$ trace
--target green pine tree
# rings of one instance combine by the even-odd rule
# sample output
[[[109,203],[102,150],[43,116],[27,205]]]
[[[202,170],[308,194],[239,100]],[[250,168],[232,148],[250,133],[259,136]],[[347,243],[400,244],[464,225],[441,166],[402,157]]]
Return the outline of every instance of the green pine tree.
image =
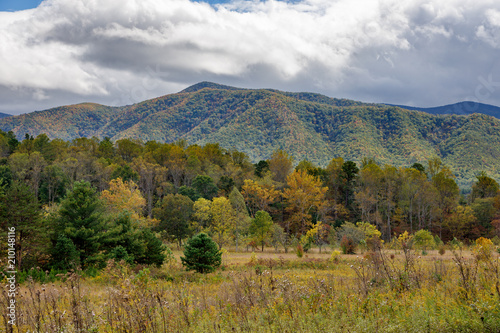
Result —
[[[149,264],[153,264],[159,267],[162,265],[165,260],[166,256],[165,255],[166,247],[159,238],[157,238],[153,232],[149,229],[145,229],[142,234],[142,238],[145,244],[145,251],[143,256],[137,260],[138,263]]]
[[[102,204],[95,189],[89,182],[82,181],[80,182],[75,182],[73,188],[62,202],[59,211],[59,217],[56,221],[55,232],[56,230],[56,237],[63,235],[70,239],[80,253],[80,262],[84,267],[103,260],[98,254],[101,247],[101,242],[105,231]]]
[[[184,257],[181,257],[182,264],[186,267],[187,270],[194,270],[200,273],[207,273],[212,272],[221,265],[222,258],[222,254],[218,249],[217,245],[209,236],[204,233],[201,233],[189,239],[185,247],[184,253]]]
[[[42,224],[41,211],[38,202],[29,186],[23,182],[15,181],[11,185],[7,190],[0,189],[0,232],[2,235],[2,239],[6,239],[6,235],[10,228],[15,228],[16,244],[16,265],[18,269],[27,268],[37,265],[37,260],[42,257],[48,252],[47,241],[47,228]]]
[[[67,236],[60,234],[55,245],[52,251],[52,267],[56,269],[66,270],[71,269],[77,268],[80,263],[80,256],[79,252],[73,242]]]

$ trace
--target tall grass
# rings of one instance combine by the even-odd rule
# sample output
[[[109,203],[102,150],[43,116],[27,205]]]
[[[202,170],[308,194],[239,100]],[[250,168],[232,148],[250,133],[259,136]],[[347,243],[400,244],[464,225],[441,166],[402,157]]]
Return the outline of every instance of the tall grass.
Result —
[[[338,260],[329,260],[326,253],[323,258],[286,259],[282,257],[262,259],[254,258],[245,265],[231,265],[229,256],[226,270],[204,275],[183,271],[179,264],[160,269],[146,268],[137,271],[121,263],[110,262],[105,270],[95,277],[82,278],[78,273],[68,273],[59,281],[43,284],[29,280],[20,286],[17,301],[18,324],[12,332],[441,332],[500,332],[499,257],[493,251],[490,256],[482,256],[475,253],[455,251],[452,255],[419,257],[415,252],[405,251],[396,252],[379,249],[362,256],[340,256]],[[0,306],[5,309],[7,298],[4,289]],[[3,326],[6,332],[9,327],[4,319]]]

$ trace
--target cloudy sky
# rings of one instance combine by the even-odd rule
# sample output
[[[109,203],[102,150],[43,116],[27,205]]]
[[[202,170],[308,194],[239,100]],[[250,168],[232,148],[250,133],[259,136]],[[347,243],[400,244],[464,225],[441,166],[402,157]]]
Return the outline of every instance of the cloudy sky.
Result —
[[[273,88],[282,90],[319,92],[332,97],[347,98],[368,102],[381,102],[419,106],[437,106],[465,100],[471,100],[500,106],[500,2],[496,0],[442,0],[436,1],[414,0],[236,0],[214,1],[163,0],[60,0],[1,0],[0,5],[0,112],[16,114],[87,101],[113,105],[124,105],[175,92],[202,80],[248,88]]]

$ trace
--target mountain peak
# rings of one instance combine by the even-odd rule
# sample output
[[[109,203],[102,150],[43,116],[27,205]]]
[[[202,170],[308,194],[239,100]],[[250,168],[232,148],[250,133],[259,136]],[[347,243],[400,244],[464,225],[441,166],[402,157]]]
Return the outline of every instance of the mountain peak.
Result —
[[[195,92],[201,90],[205,88],[223,90],[240,90],[243,88],[240,88],[224,85],[219,84],[207,81],[203,81],[195,84],[181,91],[181,93],[186,93]]]

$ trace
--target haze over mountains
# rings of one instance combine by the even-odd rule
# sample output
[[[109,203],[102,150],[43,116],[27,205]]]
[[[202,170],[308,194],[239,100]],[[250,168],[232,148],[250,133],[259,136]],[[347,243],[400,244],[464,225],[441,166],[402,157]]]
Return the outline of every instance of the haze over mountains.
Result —
[[[343,99],[330,98],[316,93],[293,93],[267,89],[241,89],[203,81],[178,93],[160,97],[129,106],[113,107],[90,103],[66,106],[0,119],[0,129],[13,132],[22,139],[26,132],[34,136],[45,132],[50,138],[70,140],[80,137],[109,137],[113,140],[128,138],[139,139],[144,142],[151,140],[169,142],[184,139],[190,144],[204,144],[215,141],[226,149],[235,148],[248,154],[253,162],[268,158],[275,149],[283,149],[294,156],[296,162],[306,159],[325,167],[334,156],[359,162],[364,157],[375,158],[377,162],[409,167],[414,162],[425,164],[430,157],[440,157],[453,171],[461,187],[468,187],[477,172],[483,170],[496,179],[500,179],[500,120],[494,117],[500,115],[500,108],[481,104],[468,104],[468,109],[485,110],[489,115],[476,113],[467,116],[452,110],[465,110],[466,104],[438,108],[426,109],[427,113],[384,104],[372,104]],[[449,115],[432,115],[436,113],[453,113]]]

